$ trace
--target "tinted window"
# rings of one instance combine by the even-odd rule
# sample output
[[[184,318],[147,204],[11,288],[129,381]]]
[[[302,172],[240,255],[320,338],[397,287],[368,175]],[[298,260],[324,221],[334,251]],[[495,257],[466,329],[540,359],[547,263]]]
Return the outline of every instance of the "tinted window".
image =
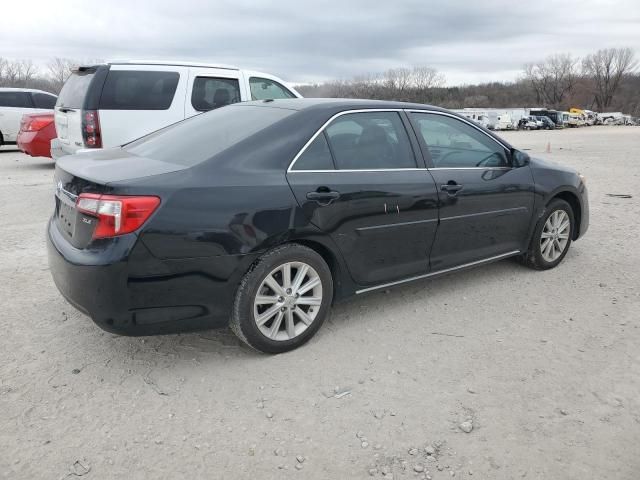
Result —
[[[35,103],[36,108],[49,109],[53,109],[57,101],[57,97],[50,95],[38,93],[33,94],[33,99]]]
[[[240,92],[238,79],[203,77],[196,77],[194,82],[191,100],[192,105],[195,110],[202,111],[207,111],[240,101]]]
[[[33,108],[30,97],[30,94],[25,92],[15,92],[12,91],[8,92],[0,92],[0,107],[10,107],[29,108]]]
[[[199,115],[148,135],[123,147],[134,154],[167,162],[190,166],[195,165],[208,159],[296,112],[292,110],[244,105],[239,105],[226,108],[214,110],[205,114]]]
[[[99,108],[115,110],[165,110],[169,108],[173,100],[179,79],[179,74],[175,72],[147,71],[115,71],[111,70],[107,76],[100,100]]]
[[[297,160],[294,165],[294,170],[333,170],[334,168],[333,162],[330,150],[324,133],[320,133]]]
[[[59,95],[56,106],[69,108],[78,109],[83,107],[85,97],[95,73],[90,71],[83,71],[79,72],[74,72],[66,81]]]
[[[416,123],[420,134],[426,144],[435,167],[440,168],[498,167],[508,166],[508,161],[505,149],[495,141],[477,129],[458,119],[443,115],[431,114],[413,113],[412,116]]]
[[[326,131],[335,159],[337,169],[354,169],[359,170],[370,169],[415,168],[416,164],[412,149],[405,129],[398,112],[367,112],[361,113],[346,114],[339,117],[330,124]]]
[[[251,92],[252,100],[277,99],[290,98],[295,98],[295,95],[286,88],[277,82],[267,79],[256,77],[251,77],[249,82]]]

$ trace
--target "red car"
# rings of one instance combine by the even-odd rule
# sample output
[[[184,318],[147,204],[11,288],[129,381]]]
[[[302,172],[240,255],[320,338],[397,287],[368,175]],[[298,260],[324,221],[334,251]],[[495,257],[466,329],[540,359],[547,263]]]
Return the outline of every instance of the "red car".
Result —
[[[50,148],[50,143],[52,139],[56,138],[56,133],[53,113],[35,113],[24,115],[21,122],[20,130],[17,137],[17,144],[20,150],[29,155],[35,157],[51,157]]]

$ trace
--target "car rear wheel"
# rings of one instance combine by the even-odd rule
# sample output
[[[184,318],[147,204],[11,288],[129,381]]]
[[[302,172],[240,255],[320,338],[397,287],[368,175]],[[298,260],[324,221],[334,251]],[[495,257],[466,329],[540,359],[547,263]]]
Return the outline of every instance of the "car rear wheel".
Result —
[[[267,353],[281,353],[297,348],[309,340],[318,330],[327,316],[332,302],[333,292],[333,282],[330,270],[323,258],[310,248],[295,244],[287,244],[269,251],[261,257],[244,277],[237,291],[230,325],[235,334],[243,341],[256,350]]]
[[[555,199],[548,206],[545,214],[539,221],[533,236],[532,242],[529,250],[523,259],[525,264],[532,268],[540,270],[553,268],[561,262],[567,253],[571,244],[575,223],[573,210],[567,202],[561,199]]]

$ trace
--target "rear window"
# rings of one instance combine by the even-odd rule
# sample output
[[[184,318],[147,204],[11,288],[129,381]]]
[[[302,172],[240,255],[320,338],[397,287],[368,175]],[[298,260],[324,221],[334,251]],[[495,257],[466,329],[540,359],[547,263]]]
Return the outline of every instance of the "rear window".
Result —
[[[136,155],[170,163],[188,166],[192,166],[202,162],[246,139],[256,133],[295,113],[294,110],[276,108],[238,105],[221,108],[196,116],[153,133],[124,146],[123,149]]]
[[[83,106],[85,97],[95,74],[95,71],[81,71],[77,72],[74,72],[66,81],[59,95],[56,105],[59,107],[77,109],[81,109]]]
[[[110,110],[165,110],[169,108],[173,100],[179,79],[179,73],[175,72],[151,71],[116,71],[110,70],[107,76],[100,100],[99,109]]]
[[[33,107],[29,93],[25,92],[20,92],[11,91],[7,92],[0,92],[0,107],[8,107],[29,108],[33,108]]]

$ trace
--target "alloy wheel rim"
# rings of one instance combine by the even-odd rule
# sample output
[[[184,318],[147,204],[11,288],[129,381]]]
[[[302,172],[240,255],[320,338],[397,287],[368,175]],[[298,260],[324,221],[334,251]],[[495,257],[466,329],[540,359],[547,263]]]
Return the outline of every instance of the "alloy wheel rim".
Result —
[[[317,316],[322,303],[323,296],[322,281],[314,268],[304,262],[287,262],[272,270],[262,281],[255,296],[253,309],[254,321],[263,335],[268,338],[275,341],[286,341],[297,337],[307,330]]]
[[[543,259],[548,262],[554,262],[563,254],[567,247],[570,236],[571,224],[568,214],[563,210],[556,210],[549,216],[544,225],[541,236],[540,243],[540,249]]]

